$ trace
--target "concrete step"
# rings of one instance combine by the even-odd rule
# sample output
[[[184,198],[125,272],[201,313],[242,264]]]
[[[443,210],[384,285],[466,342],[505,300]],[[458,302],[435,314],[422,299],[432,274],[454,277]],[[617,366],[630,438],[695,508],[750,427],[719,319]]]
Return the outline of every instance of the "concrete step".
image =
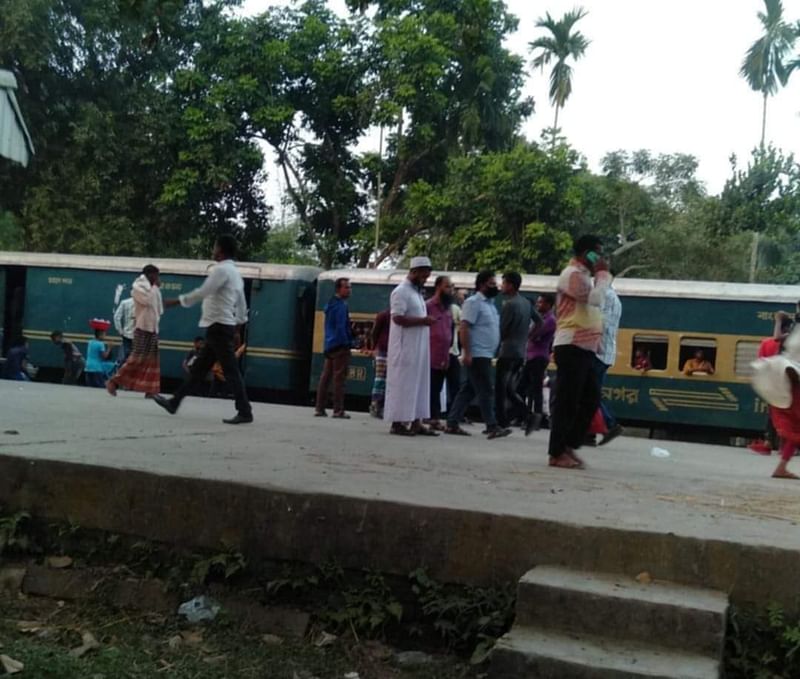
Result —
[[[656,641],[661,646],[700,653],[715,658],[722,657],[728,600],[724,593],[663,582],[643,584],[628,576],[593,573],[549,566],[539,566],[525,574],[520,580],[516,608],[516,625],[582,633],[610,638],[646,642]]]
[[[701,655],[656,647],[641,643],[546,631],[534,628],[515,628],[500,639],[492,652],[489,677],[495,679],[720,679],[719,661]]]

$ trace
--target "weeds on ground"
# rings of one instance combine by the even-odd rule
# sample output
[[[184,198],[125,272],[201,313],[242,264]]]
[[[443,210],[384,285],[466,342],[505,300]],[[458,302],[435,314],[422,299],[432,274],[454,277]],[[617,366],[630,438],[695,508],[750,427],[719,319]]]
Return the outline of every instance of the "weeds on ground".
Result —
[[[725,659],[725,676],[729,679],[776,679],[800,677],[800,617],[787,618],[782,608],[777,604],[771,604],[763,614],[756,614],[734,607],[730,613],[726,640]]]

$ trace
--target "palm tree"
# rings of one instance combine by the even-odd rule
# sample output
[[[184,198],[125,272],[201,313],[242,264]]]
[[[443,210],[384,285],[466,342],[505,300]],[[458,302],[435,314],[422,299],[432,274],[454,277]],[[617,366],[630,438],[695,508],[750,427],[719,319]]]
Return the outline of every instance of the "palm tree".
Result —
[[[572,90],[572,68],[567,61],[571,56],[573,60],[581,59],[590,42],[581,32],[573,30],[574,25],[587,14],[583,8],[578,8],[566,13],[559,21],[554,20],[548,12],[544,17],[537,20],[536,27],[546,29],[550,34],[538,38],[529,44],[532,53],[538,51],[532,62],[534,67],[544,69],[551,61],[555,61],[550,76],[550,86],[549,97],[556,110],[553,129],[553,142],[555,143],[559,112],[564,105]]]
[[[785,86],[792,71],[791,66],[784,61],[791,52],[798,34],[796,27],[784,21],[782,4],[780,0],[764,0],[766,12],[759,12],[758,17],[764,30],[763,35],[750,46],[740,69],[740,75],[745,78],[752,89],[763,94],[763,103],[761,145],[763,149],[765,142],[766,117],[768,97],[775,94],[781,86]]]

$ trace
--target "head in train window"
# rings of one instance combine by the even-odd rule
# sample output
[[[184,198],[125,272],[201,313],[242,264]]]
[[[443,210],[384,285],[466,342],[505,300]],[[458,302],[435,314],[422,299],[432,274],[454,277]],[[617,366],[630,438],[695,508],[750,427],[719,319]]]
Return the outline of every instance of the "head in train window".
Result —
[[[594,235],[587,234],[580,237],[574,244],[574,255],[592,272],[594,272],[595,266],[602,258],[603,248],[600,238]]]
[[[235,258],[238,248],[236,240],[234,236],[230,234],[223,234],[218,236],[215,242],[212,254],[212,258],[216,261],[221,261]]]
[[[335,295],[341,299],[346,299],[350,297],[352,289],[350,279],[345,277],[335,279]]]

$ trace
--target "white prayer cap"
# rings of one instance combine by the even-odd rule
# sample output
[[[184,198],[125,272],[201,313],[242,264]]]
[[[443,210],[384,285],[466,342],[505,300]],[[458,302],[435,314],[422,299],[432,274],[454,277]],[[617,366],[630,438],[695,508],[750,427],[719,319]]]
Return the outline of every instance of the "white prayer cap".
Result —
[[[416,256],[411,259],[410,264],[410,269],[425,268],[432,268],[431,260],[425,256]]]

